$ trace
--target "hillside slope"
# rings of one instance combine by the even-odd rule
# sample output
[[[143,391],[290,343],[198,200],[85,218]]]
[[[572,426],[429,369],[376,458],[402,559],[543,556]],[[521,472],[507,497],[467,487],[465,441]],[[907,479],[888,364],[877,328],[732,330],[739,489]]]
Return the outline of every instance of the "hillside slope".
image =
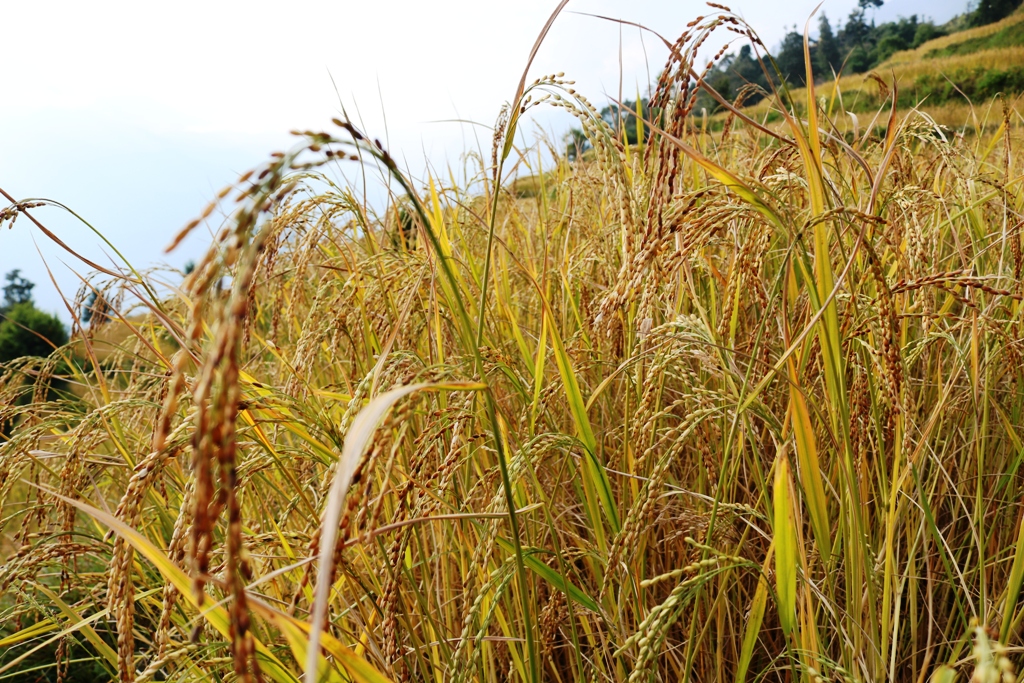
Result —
[[[829,81],[815,85],[818,99],[824,97],[829,108],[857,114],[871,113],[888,106],[889,88],[894,82],[898,88],[900,109],[920,108],[941,124],[958,128],[976,129],[986,124],[1003,120],[1000,106],[988,113],[987,107],[1000,92],[1013,102],[1020,93],[1024,93],[1024,7],[999,22],[954,33],[929,41],[914,49],[898,52],[869,73],[842,76],[837,82]],[[749,115],[771,119],[769,100],[764,100],[746,109]],[[798,108],[806,105],[806,88],[791,89],[791,95]],[[837,120],[840,129],[858,127],[854,120]],[[879,77],[888,85],[884,88],[877,82]],[[721,113],[714,118],[724,120],[727,114]]]
[[[1010,16],[996,23],[959,32],[930,41],[915,49],[897,53],[879,67],[878,72],[895,74],[909,104],[916,104],[927,99],[932,105],[968,97],[977,104],[979,100],[989,99],[998,93],[1013,94],[1024,92],[1024,11],[1019,10]]]

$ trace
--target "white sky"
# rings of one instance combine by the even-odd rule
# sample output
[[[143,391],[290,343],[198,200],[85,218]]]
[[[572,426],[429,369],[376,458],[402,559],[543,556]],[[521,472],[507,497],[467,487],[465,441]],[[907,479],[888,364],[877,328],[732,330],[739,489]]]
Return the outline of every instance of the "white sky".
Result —
[[[177,268],[203,251],[210,236],[201,232],[169,256],[162,248],[224,185],[290,142],[289,129],[326,127],[343,103],[352,115],[357,109],[367,133],[388,140],[391,152],[419,174],[426,160],[439,168],[480,144],[489,152],[490,133],[480,128],[439,121],[461,117],[491,126],[502,104],[513,96],[532,44],[557,2],[553,0],[460,0],[355,2],[347,0],[125,2],[36,0],[4,3],[2,51],[6,85],[0,110],[0,186],[17,199],[48,197],[68,205],[96,227],[138,268],[165,261]],[[531,77],[562,70],[597,105],[618,94],[620,27],[579,13],[599,14],[642,23],[673,40],[693,17],[710,11],[702,2],[574,0],[559,17],[531,69]],[[0,275],[16,267],[37,284],[34,296],[41,307],[69,320],[32,240],[39,246],[65,295],[71,298],[80,281],[62,261],[84,274],[87,269],[55,248],[23,218],[0,234]],[[737,0],[729,4],[773,47],[793,24],[802,25],[819,0]],[[665,51],[658,40],[627,27],[621,28],[623,94],[642,92],[664,63]],[[74,248],[104,264],[111,261],[89,230],[55,209],[37,209],[35,215]],[[964,10],[965,0],[889,0],[874,16],[879,22],[916,13],[941,22]],[[849,13],[856,0],[826,0],[822,7],[835,24]],[[572,122],[549,112],[534,117],[543,128],[560,136]]]

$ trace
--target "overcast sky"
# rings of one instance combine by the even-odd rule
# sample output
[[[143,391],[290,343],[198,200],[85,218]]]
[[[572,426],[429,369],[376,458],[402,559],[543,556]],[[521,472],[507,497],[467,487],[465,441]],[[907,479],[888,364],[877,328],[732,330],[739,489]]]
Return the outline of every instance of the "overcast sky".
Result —
[[[47,197],[68,205],[109,238],[137,268],[163,261],[178,268],[205,249],[210,235],[201,231],[169,256],[162,248],[228,182],[292,141],[286,132],[296,128],[324,128],[343,106],[359,115],[367,132],[388,140],[392,153],[419,174],[427,163],[442,168],[478,143],[489,148],[489,131],[449,120],[459,118],[492,125],[502,104],[514,94],[532,44],[557,2],[553,0],[290,1],[66,2],[37,0],[4,4],[2,49],[6,80],[0,112],[0,187],[16,198]],[[530,72],[534,76],[563,70],[595,104],[617,94],[621,75],[625,95],[643,91],[665,61],[665,47],[640,31],[584,15],[599,14],[641,23],[672,39],[696,16],[709,12],[703,2],[574,0],[556,21]],[[87,270],[54,247],[24,219],[0,233],[0,274],[17,267],[37,285],[35,297],[40,306],[70,320],[48,278],[37,244],[66,296],[72,297],[80,280],[68,269]],[[795,23],[801,27],[819,0],[739,0],[728,4],[751,23],[767,45],[774,46]],[[104,264],[113,256],[86,227],[55,209],[38,209],[34,214],[72,247]],[[878,22],[916,13],[942,23],[965,8],[965,0],[889,0],[874,16]],[[537,126],[561,136],[572,122],[549,112],[536,115]],[[847,16],[857,0],[826,0],[822,8],[835,23]]]

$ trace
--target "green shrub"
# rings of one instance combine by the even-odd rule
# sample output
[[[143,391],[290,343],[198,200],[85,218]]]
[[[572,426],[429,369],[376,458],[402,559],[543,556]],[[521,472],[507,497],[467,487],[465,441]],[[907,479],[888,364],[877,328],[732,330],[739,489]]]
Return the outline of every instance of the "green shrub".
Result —
[[[15,305],[6,314],[0,325],[0,363],[26,356],[48,356],[54,349],[67,343],[68,335],[61,321],[54,315],[38,310],[30,300]]]
[[[875,61],[880,62],[884,61],[897,52],[909,48],[909,43],[898,34],[892,34],[888,34],[882,37],[877,46],[875,52]]]
[[[931,40],[947,35],[946,32],[940,29],[930,22],[918,24],[915,33],[912,46],[915,48]]]
[[[978,68],[958,71],[950,74],[929,74],[920,76],[915,80],[914,87],[903,91],[900,98],[901,104],[911,106],[925,99],[932,104],[939,104],[949,100],[964,97],[973,100],[980,100],[992,97],[999,93],[1010,94],[1024,91],[1024,66],[1013,66],[1004,70]]]
[[[971,24],[974,26],[981,26],[996,22],[1012,14],[1016,8],[1020,6],[1021,0],[981,0],[971,16]]]
[[[847,60],[847,71],[854,73],[862,73],[868,70],[872,64],[872,60],[870,55],[862,46],[856,46],[849,54]]]

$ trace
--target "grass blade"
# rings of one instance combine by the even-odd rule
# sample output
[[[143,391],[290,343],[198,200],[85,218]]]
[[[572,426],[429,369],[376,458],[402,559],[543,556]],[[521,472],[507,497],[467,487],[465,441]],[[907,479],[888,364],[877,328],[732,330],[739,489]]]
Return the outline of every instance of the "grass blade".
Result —
[[[107,526],[123,538],[156,567],[160,572],[222,636],[230,640],[230,620],[226,609],[218,604],[205,603],[202,607],[196,599],[191,579],[166,556],[163,552],[137,531],[112,515],[89,505],[81,501],[65,497],[53,491],[43,489],[49,494],[87,514],[95,520]],[[278,683],[299,683],[297,679],[271,651],[259,639],[253,638],[261,670]]]
[[[774,510],[773,528],[775,549],[776,589],[780,622],[785,634],[789,636],[794,632],[796,624],[796,592],[798,555],[796,522],[794,514],[792,491],[792,476],[788,460],[784,452],[780,452],[776,462],[776,470],[773,490]]]
[[[325,621],[333,571],[333,562],[338,529],[346,495],[356,469],[380,422],[397,401],[418,391],[436,390],[476,390],[485,389],[486,385],[474,383],[422,383],[397,388],[376,397],[357,414],[346,436],[338,467],[331,485],[323,518],[314,603],[311,612],[311,630],[305,665],[305,683],[316,683],[321,636]]]
[[[747,674],[759,636],[768,599],[769,588],[767,574],[774,557],[775,542],[773,541],[766,554],[764,565],[747,614],[745,629],[735,676],[734,683],[744,683],[747,679]]]

